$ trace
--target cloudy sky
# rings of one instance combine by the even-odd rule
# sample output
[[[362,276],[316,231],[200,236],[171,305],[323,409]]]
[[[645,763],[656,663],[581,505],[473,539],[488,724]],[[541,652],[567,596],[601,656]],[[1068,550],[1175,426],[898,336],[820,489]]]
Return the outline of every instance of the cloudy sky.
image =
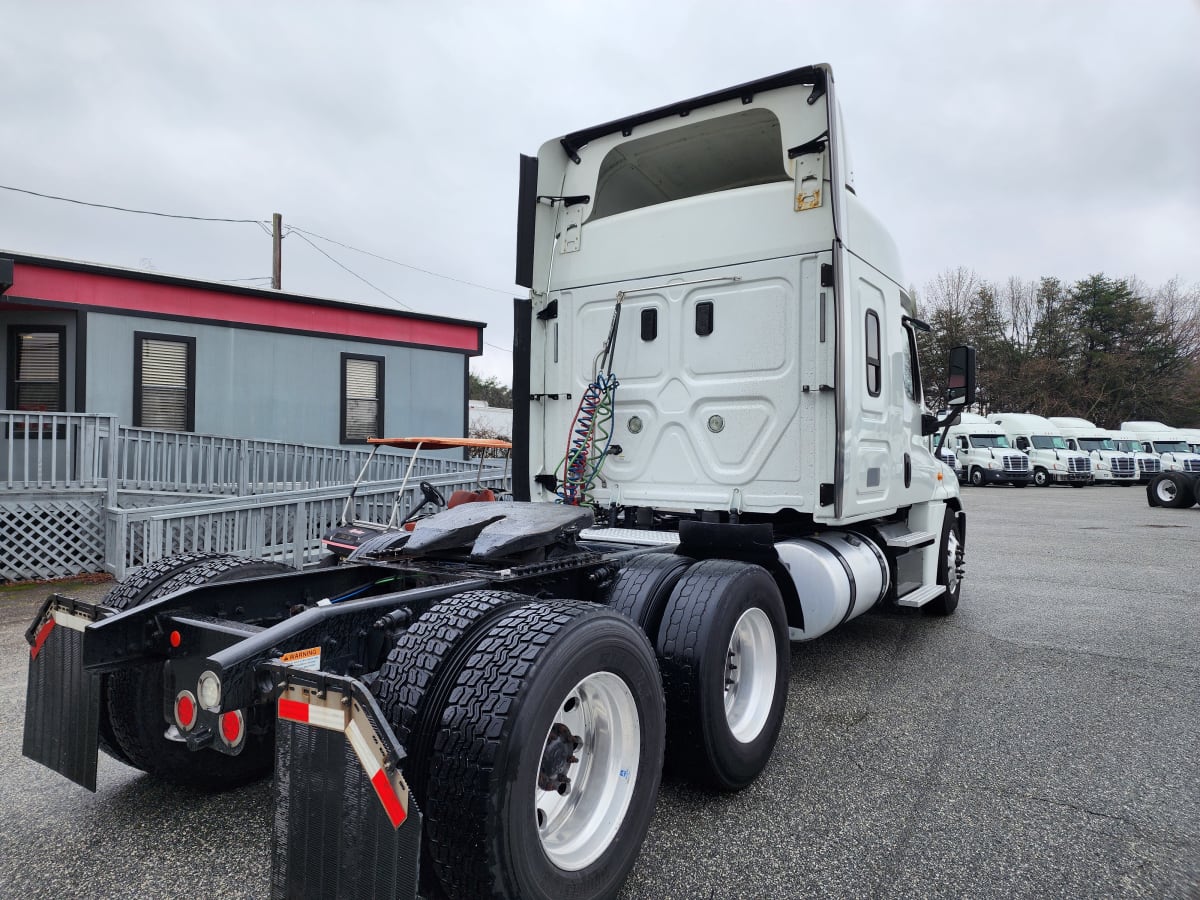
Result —
[[[988,279],[1053,275],[1070,280],[1096,272],[1138,276],[1153,285],[1177,276],[1186,284],[1200,283],[1200,0],[816,3],[749,0],[534,2],[152,2],[54,2],[7,5],[0,79],[5,88],[0,184],[87,201],[183,215],[266,220],[277,211],[294,231],[284,241],[283,288],[300,293],[486,321],[487,353],[473,368],[508,381],[518,155],[559,134],[801,65],[831,62],[845,113],[860,198],[871,204],[897,237],[911,283],[919,287],[945,269],[966,265]],[[0,190],[0,249],[258,285],[270,275],[270,238],[255,224],[190,222],[93,209]]]

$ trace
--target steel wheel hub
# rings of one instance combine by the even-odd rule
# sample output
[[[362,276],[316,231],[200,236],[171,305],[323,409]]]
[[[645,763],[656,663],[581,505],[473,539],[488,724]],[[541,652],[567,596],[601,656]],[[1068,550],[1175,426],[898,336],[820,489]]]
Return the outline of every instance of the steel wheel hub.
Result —
[[[535,823],[543,849],[554,866],[570,871],[582,870],[601,856],[616,837],[630,804],[637,779],[641,739],[641,722],[633,694],[623,680],[611,672],[597,672],[584,678],[568,692],[561,703],[543,744],[534,796]]]
[[[758,736],[768,720],[776,689],[777,663],[775,634],[768,615],[757,607],[748,610],[739,618],[733,629],[727,651],[724,678],[724,704],[727,723],[733,735],[739,742],[748,743]]]

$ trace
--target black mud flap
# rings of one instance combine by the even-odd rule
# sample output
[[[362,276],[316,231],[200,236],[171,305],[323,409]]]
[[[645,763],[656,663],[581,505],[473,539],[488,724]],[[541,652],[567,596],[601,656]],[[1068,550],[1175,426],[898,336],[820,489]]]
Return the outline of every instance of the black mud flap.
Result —
[[[84,629],[102,615],[99,606],[54,594],[47,600],[26,634],[30,649],[22,754],[92,791],[96,791],[100,689],[99,675],[85,671],[82,663]]]
[[[277,710],[271,886],[273,898],[417,898],[421,816],[397,765],[404,754],[374,700],[360,681],[271,664],[265,667],[282,687]]]

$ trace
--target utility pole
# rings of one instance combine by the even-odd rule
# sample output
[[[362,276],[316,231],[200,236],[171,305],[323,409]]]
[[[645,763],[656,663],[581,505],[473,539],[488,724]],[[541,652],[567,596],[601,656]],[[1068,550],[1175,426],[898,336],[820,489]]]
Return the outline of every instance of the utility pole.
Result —
[[[272,217],[273,231],[272,237],[273,245],[272,288],[276,290],[281,290],[282,246],[282,215],[275,212]]]

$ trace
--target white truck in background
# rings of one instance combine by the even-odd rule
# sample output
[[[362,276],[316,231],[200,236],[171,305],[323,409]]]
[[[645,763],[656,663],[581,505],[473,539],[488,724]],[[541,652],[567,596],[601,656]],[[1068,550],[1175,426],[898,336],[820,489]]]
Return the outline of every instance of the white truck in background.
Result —
[[[1162,471],[1162,462],[1156,454],[1145,452],[1142,443],[1133,433],[1119,430],[1110,430],[1106,433],[1112,438],[1118,450],[1132,454],[1136,462],[1138,475],[1138,483],[1147,484]]]
[[[1049,417],[1049,421],[1059,428],[1069,449],[1087,453],[1092,461],[1092,470],[1096,482],[1126,486],[1138,483],[1138,470],[1137,461],[1131,453],[1118,449],[1115,442],[1109,433],[1085,419],[1072,417]]]
[[[1156,454],[1161,462],[1163,472],[1174,471],[1200,475],[1200,454],[1193,452],[1187,435],[1182,431],[1156,421],[1128,421],[1121,424],[1121,431],[1131,433],[1140,441],[1145,452]]]
[[[1062,483],[1078,488],[1093,483],[1092,461],[1088,454],[1069,449],[1063,436],[1057,427],[1047,419],[1039,415],[1015,413],[995,413],[988,416],[989,420],[1003,429],[1014,447],[1028,454],[1033,468],[1033,482],[1040,487]]]
[[[957,423],[949,428],[945,446],[953,449],[957,462],[956,473],[961,481],[976,486],[998,483],[1007,483],[1017,487],[1026,487],[1033,478],[1031,463],[1026,454],[1013,448],[1004,430],[981,415],[963,412]]]
[[[1186,439],[1193,453],[1200,455],[1200,429],[1188,428],[1181,428],[1177,429]]]

